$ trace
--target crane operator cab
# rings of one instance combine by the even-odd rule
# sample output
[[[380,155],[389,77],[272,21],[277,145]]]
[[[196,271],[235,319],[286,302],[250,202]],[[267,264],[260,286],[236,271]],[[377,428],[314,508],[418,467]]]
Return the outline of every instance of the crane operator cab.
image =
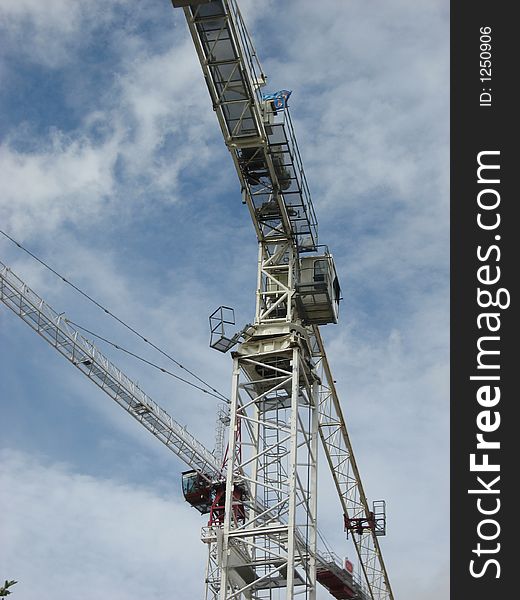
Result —
[[[182,489],[185,500],[202,514],[210,514],[209,525],[222,524],[224,519],[225,499],[226,486],[224,481],[216,481],[212,483],[208,481],[198,472],[194,470],[182,472]],[[244,501],[247,495],[244,485],[236,482],[233,486],[232,503],[233,518],[236,523],[245,522],[245,512]]]
[[[323,255],[304,256],[300,258],[300,277],[297,286],[296,303],[299,314],[303,322],[308,325],[313,324],[320,325],[338,322],[339,310],[339,304],[341,292],[333,258],[327,249]]]
[[[212,485],[196,471],[191,470],[182,473],[182,489],[185,500],[202,514],[209,513],[213,500],[213,493]]]

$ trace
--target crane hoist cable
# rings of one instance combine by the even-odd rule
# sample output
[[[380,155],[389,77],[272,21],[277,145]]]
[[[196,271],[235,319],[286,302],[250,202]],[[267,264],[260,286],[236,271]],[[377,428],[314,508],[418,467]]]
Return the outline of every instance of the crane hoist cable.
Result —
[[[7,233],[0,229],[2,235],[60,279],[69,286],[107,314],[128,330],[138,337],[165,357],[205,386],[208,390],[202,388],[179,377],[174,375],[177,378],[201,390],[226,402],[228,401],[225,395],[218,391],[208,383],[186,367],[143,335],[81,289],[20,243]]]
[[[228,404],[230,399],[226,399],[200,386],[189,381],[151,361],[141,356],[90,330],[67,318],[65,320],[73,326],[106,343],[118,350],[129,355],[146,364],[164,373],[173,377],[178,380],[199,390],[221,401],[225,400]]]

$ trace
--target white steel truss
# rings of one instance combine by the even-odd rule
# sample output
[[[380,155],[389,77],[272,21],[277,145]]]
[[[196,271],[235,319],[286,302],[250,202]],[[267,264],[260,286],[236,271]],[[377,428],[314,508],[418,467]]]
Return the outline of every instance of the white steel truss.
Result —
[[[344,515],[352,519],[370,519],[371,513],[353,452],[341,406],[325,351],[319,328],[315,326],[313,330],[314,344],[314,355],[321,383],[319,395],[319,434],[338,494]],[[371,596],[375,600],[394,600],[375,529],[369,526],[361,533],[352,532],[352,537]]]
[[[309,344],[299,332],[278,336],[277,347],[266,348],[273,340],[263,340],[264,352],[259,352],[258,340],[251,339],[234,358],[234,387],[230,433],[233,460],[223,468],[220,461],[97,349],[95,345],[72,327],[63,313],[57,313],[4,264],[0,261],[0,300],[39,335],[188,465],[211,483],[227,477],[227,491],[233,488],[228,481],[242,484],[247,492],[243,502],[245,519],[240,523],[233,517],[243,505],[231,497],[227,498],[227,547],[237,554],[226,562],[226,585],[233,587],[230,598],[240,589],[244,598],[269,598],[272,590],[291,585],[295,594],[306,592],[311,599],[314,592],[316,567],[320,566],[339,571],[328,556],[316,552],[316,443],[319,432],[345,513],[354,516],[368,514],[368,508],[319,331],[315,328]],[[375,600],[393,600],[376,537],[369,532],[354,538],[371,597]],[[206,600],[221,600],[222,594],[224,531],[221,523],[203,529],[202,540],[208,544],[209,556],[206,577]],[[236,575],[241,567],[256,568],[262,579],[254,585],[237,586]],[[309,368],[309,345],[318,369]],[[294,499],[289,500],[290,490],[295,490]],[[360,597],[365,598],[367,594],[360,589]],[[285,570],[290,562],[294,568]]]
[[[71,326],[63,314],[56,313],[0,262],[0,300],[211,485],[216,485],[224,495],[222,506],[216,507],[201,537],[208,546],[208,564],[206,574],[206,600],[274,600],[283,589],[287,600],[302,593],[310,600],[315,599],[317,566],[327,568],[341,578],[341,569],[317,553],[316,501],[317,441],[320,437],[345,517],[368,522],[373,518],[363,488],[318,326],[304,325],[296,304],[300,253],[317,251],[317,223],[288,109],[269,115],[260,90],[266,80],[235,0],[173,0],[173,4],[183,7],[217,117],[239,176],[244,202],[249,208],[259,243],[255,325],[234,354],[229,440],[225,466]],[[369,591],[356,587],[360,600],[394,600],[374,527],[367,527],[351,533]]]
[[[297,270],[297,258],[294,246],[289,239],[272,241],[272,235],[267,237],[267,241],[259,243],[258,271],[257,284],[255,323],[269,324],[286,322],[290,323],[294,321],[293,308],[293,298],[295,286],[295,278]]]
[[[266,125],[266,107],[260,90],[267,82],[241,14],[236,0],[214,0],[209,2],[194,2],[183,8],[225,142],[232,155],[243,192],[244,203],[248,206],[258,238],[262,242],[273,230],[277,230],[286,238],[292,237],[299,251],[313,250],[317,244],[317,223],[292,124],[288,111],[282,111]]]
[[[217,600],[278,598],[278,590],[284,587],[287,600],[301,593],[310,600],[316,597],[316,531],[317,405],[317,379],[309,368],[308,349],[298,333],[281,336],[276,341],[276,349],[267,351],[273,340],[262,342],[254,339],[243,344],[235,355],[234,362],[226,488],[226,509],[223,522],[203,530],[202,540],[209,543],[206,599]],[[236,489],[246,490],[242,498],[237,499]],[[258,346],[263,344],[263,352],[258,352]]]
[[[63,313],[59,314],[48,305],[5,265],[0,261],[0,300],[62,355],[180,458],[183,462],[199,472],[210,481],[220,476],[221,466],[212,453],[208,450],[162,408],[141,390],[138,385],[129,378],[103,355],[93,344],[72,327]]]

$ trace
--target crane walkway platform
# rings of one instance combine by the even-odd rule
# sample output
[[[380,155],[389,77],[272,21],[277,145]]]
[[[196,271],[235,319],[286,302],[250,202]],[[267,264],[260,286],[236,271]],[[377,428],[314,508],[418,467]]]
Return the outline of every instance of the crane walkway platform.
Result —
[[[323,562],[318,564],[317,571],[317,581],[328,590],[331,595],[338,600],[368,600],[369,597],[356,581],[351,573],[340,567],[335,560],[328,562]]]

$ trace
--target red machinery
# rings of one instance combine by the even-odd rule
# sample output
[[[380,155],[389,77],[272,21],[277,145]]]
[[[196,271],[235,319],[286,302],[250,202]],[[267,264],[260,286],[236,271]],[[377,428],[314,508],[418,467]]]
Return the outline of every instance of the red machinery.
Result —
[[[202,514],[210,514],[208,525],[222,524],[224,519],[225,497],[226,485],[224,481],[210,482],[195,470],[182,472],[182,487],[185,500]],[[246,495],[245,488],[239,484],[235,484],[233,491],[233,515],[235,523],[243,523],[245,520],[245,515],[244,500]]]

